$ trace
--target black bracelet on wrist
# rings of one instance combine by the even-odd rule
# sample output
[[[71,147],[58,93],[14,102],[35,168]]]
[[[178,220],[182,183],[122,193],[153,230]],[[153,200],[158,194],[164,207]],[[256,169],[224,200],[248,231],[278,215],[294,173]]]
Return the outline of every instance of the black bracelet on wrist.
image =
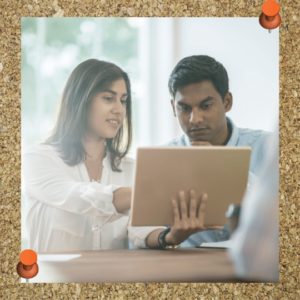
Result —
[[[161,235],[164,231],[165,230],[161,231],[158,235],[158,243],[160,248],[163,248],[163,246],[160,241],[160,237]]]
[[[159,246],[160,244],[163,249],[175,249],[179,247],[180,245],[180,243],[175,245],[172,244],[170,245],[167,244],[165,239],[166,235],[170,232],[171,228],[172,227],[168,227],[168,228],[162,231],[158,236],[158,240]],[[161,245],[160,241],[161,239],[162,243]]]
[[[162,231],[159,235],[159,240],[163,241],[162,242],[162,244],[159,244],[164,248],[168,247],[167,246],[167,244],[165,240],[165,236],[168,235],[166,234],[170,232],[171,228],[170,227]]]

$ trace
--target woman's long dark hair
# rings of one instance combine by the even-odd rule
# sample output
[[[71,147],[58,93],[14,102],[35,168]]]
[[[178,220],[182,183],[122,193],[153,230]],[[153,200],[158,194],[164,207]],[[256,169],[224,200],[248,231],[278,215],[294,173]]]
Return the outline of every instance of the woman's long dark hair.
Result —
[[[110,153],[112,171],[122,172],[118,167],[122,159],[128,152],[131,146],[132,140],[132,105],[130,81],[128,75],[120,68],[115,64],[95,59],[90,59],[83,62],[76,67],[68,78],[59,103],[56,123],[50,135],[42,144],[51,145],[56,147],[65,163],[72,166],[85,161],[87,154],[82,143],[82,138],[88,126],[87,113],[89,104],[94,95],[111,86],[114,81],[123,78],[126,84],[127,91],[126,114],[124,121],[116,136],[110,139],[106,139],[106,148]]]

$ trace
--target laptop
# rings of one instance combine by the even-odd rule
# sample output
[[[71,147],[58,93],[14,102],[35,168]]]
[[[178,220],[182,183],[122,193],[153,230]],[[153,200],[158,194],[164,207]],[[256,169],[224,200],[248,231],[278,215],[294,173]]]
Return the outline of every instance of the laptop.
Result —
[[[137,155],[135,165],[135,171],[133,193],[131,207],[131,226],[170,226],[174,225],[173,211],[171,199],[175,198],[179,206],[179,190],[184,190],[187,201],[188,192],[192,188],[196,191],[197,199],[197,209],[200,201],[200,197],[203,193],[207,193],[208,197],[205,212],[204,226],[223,225],[228,225],[225,214],[230,204],[236,204],[240,205],[247,188],[248,176],[250,163],[251,151],[251,147],[238,147],[213,146],[209,147],[142,147],[137,149]]]

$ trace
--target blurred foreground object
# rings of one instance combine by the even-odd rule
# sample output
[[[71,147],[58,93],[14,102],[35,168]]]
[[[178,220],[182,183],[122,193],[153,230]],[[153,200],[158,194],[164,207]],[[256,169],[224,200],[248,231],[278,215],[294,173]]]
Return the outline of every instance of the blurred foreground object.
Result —
[[[240,214],[241,206],[232,204],[229,207],[227,213],[226,211],[226,216],[228,219],[228,225],[230,229],[230,237],[238,226]]]
[[[270,142],[268,159],[261,173],[260,179],[251,193],[247,194],[242,203],[239,226],[232,236],[233,244],[230,253],[234,263],[236,271],[238,277],[245,279],[252,279],[267,282],[279,282],[279,154],[278,156],[279,148],[278,128],[277,126],[276,134]]]

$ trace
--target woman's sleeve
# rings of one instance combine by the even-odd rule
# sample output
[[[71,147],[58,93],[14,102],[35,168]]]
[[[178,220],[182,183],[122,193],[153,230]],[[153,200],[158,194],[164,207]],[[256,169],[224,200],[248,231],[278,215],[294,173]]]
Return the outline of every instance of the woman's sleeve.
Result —
[[[35,153],[24,153],[22,160],[22,168],[23,178],[25,185],[26,193],[38,200],[53,207],[77,214],[94,216],[98,223],[94,226],[100,226],[107,222],[111,222],[124,216],[128,215],[128,211],[123,213],[118,213],[113,203],[113,192],[122,186],[112,185],[105,186],[96,182],[77,182],[58,166],[56,162],[49,156]]]

